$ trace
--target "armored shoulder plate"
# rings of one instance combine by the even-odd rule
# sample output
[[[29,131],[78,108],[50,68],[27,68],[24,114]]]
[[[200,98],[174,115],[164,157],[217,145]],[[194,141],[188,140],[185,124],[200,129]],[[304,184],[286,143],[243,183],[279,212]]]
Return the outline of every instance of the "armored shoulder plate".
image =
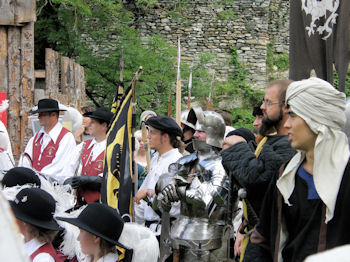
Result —
[[[194,153],[186,156],[181,157],[177,162],[178,163],[181,165],[185,165],[196,160],[197,159],[198,159],[197,155]]]

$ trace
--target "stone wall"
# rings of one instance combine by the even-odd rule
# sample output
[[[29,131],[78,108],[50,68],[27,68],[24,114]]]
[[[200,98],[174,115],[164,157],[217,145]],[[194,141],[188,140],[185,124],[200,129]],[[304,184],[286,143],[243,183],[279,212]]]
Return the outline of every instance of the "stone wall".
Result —
[[[142,37],[150,35],[159,34],[177,46],[177,38],[180,37],[182,50],[182,60],[191,63],[199,60],[199,55],[208,52],[215,54],[215,59],[207,67],[216,71],[216,81],[226,81],[230,71],[235,70],[229,63],[231,57],[230,48],[235,47],[239,55],[239,59],[250,72],[248,80],[254,87],[263,88],[266,84],[268,78],[266,74],[266,64],[267,44],[271,41],[276,52],[288,52],[289,1],[276,0],[234,0],[232,5],[216,4],[221,1],[199,0],[181,1],[157,0],[160,4],[159,8],[149,10],[137,18],[136,26]],[[223,20],[220,15],[224,10],[234,10],[234,16]]]

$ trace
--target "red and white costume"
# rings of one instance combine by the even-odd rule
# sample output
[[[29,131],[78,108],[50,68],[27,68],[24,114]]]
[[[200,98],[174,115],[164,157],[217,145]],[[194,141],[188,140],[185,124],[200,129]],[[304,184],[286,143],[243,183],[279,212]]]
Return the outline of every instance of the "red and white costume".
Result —
[[[61,183],[68,177],[72,175],[64,173],[64,167],[68,165],[74,152],[76,144],[73,134],[66,129],[58,122],[50,132],[46,133],[43,127],[30,139],[25,150],[25,154],[31,159],[31,163],[28,158],[23,158],[22,166],[32,168],[38,171],[45,176],[53,179]]]
[[[104,162],[104,156],[106,145],[106,140],[98,142],[94,139],[88,139],[85,143],[82,153],[81,163],[82,167],[81,176],[103,176]],[[78,193],[78,198],[83,197],[88,204],[99,200],[101,194],[97,191],[79,189],[77,193]]]

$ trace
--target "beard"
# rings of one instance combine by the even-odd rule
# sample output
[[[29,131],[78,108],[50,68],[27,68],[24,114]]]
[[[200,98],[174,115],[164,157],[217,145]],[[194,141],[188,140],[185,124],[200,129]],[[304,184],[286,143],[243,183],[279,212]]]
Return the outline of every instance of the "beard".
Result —
[[[277,132],[276,127],[279,125],[283,118],[283,112],[281,107],[280,110],[278,117],[274,119],[269,119],[271,118],[265,117],[262,120],[261,128],[260,126],[259,132],[261,135],[265,136],[270,133],[272,133],[275,129]]]

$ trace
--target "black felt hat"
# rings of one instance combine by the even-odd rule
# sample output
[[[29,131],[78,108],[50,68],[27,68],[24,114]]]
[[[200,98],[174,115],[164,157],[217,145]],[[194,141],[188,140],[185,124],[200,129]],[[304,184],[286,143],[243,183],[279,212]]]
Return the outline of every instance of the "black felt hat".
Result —
[[[50,194],[43,190],[39,188],[25,188],[20,191],[16,196],[15,201],[9,201],[15,217],[27,223],[44,229],[53,230],[61,230],[61,228],[53,217],[55,211],[56,205],[54,198]]]
[[[85,113],[83,116],[95,119],[98,119],[103,121],[109,124],[113,117],[113,113],[109,110],[105,108],[99,108],[95,110],[96,111]]]
[[[108,242],[123,248],[127,248],[118,242],[120,236],[122,232],[124,226],[124,222],[117,210],[104,204],[94,202],[87,205],[85,209],[81,212],[77,218],[60,217],[56,217],[56,219],[64,221],[76,226],[92,234],[102,238]]]
[[[19,185],[31,184],[35,185],[39,187],[41,186],[41,182],[39,178],[33,170],[25,167],[15,167],[7,171],[2,180],[2,184],[7,187],[11,187]]]
[[[148,119],[145,124],[153,127],[154,128],[162,131],[169,134],[173,134],[176,136],[180,136],[181,138],[183,137],[183,133],[181,129],[174,119],[173,121],[173,119],[171,117],[165,116],[155,116]]]
[[[37,113],[44,112],[63,111],[67,111],[65,109],[61,109],[59,108],[59,104],[57,100],[51,99],[42,99],[38,101],[38,104],[37,109],[32,109],[28,112],[33,114]]]
[[[234,135],[243,137],[247,142],[251,141],[255,141],[255,137],[254,135],[249,129],[245,128],[239,128],[229,132],[226,136],[227,137]]]

